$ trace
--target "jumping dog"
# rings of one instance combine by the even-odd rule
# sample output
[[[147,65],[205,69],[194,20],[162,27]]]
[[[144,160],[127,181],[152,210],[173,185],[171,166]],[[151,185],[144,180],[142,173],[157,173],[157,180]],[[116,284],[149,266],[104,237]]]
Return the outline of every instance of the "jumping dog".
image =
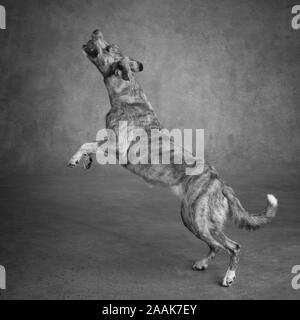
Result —
[[[150,184],[158,183],[170,187],[175,194],[181,199],[181,215],[184,225],[198,238],[206,242],[209,248],[209,252],[207,256],[193,265],[193,270],[205,270],[210,262],[221,249],[226,251],[230,258],[229,266],[222,283],[226,287],[231,286],[235,280],[241,246],[236,242],[228,238],[222,231],[225,222],[229,217],[238,227],[250,230],[255,230],[268,222],[275,216],[278,206],[277,199],[272,195],[267,195],[268,204],[261,214],[249,214],[243,207],[232,189],[221,180],[215,168],[208,163],[204,163],[202,173],[194,175],[186,175],[187,164],[133,164],[129,162],[121,166],[140,176]],[[99,30],[95,30],[87,44],[83,45],[83,51],[91,62],[95,65],[102,75],[108,92],[111,108],[106,117],[106,128],[114,131],[118,139],[122,140],[122,132],[119,127],[120,121],[125,121],[133,127],[142,128],[148,132],[152,129],[161,129],[162,127],[150,103],[136,79],[134,74],[143,70],[142,63],[123,55],[118,46],[105,41],[102,34]],[[103,142],[96,141],[83,144],[70,160],[68,166],[75,167],[83,158],[85,167],[89,168],[92,163],[92,154],[96,154]],[[116,151],[120,154],[128,151],[133,145],[125,143],[125,149]]]

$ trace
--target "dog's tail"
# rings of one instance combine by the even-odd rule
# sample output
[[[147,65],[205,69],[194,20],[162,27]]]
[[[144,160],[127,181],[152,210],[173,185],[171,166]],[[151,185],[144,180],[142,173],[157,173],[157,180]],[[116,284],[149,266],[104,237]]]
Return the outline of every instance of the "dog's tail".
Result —
[[[223,190],[223,195],[227,198],[229,206],[229,213],[230,217],[239,228],[244,228],[248,230],[255,230],[269,222],[273,218],[275,217],[278,205],[278,201],[273,195],[269,194],[267,196],[268,202],[267,206],[264,211],[260,214],[251,214],[246,211],[241,204],[239,200],[236,196],[232,188],[228,187],[229,186],[224,185]]]

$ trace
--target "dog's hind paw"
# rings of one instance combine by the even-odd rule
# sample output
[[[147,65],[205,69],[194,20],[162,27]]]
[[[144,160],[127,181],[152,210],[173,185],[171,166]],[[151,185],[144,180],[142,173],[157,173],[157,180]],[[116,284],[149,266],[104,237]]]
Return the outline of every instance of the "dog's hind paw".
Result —
[[[235,271],[231,270],[227,270],[227,271],[222,283],[222,286],[226,287],[230,287],[234,282],[235,278],[236,278]]]
[[[208,268],[208,264],[206,260],[207,259],[202,259],[204,260],[196,261],[194,264],[192,268],[194,269],[192,270],[198,271],[202,271],[207,269]]]

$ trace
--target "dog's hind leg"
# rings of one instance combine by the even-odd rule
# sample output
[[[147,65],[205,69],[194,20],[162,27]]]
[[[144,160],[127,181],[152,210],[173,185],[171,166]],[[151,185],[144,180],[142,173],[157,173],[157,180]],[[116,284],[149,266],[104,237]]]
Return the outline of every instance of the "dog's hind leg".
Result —
[[[193,269],[199,271],[197,270],[202,270],[200,271],[207,269],[209,262],[211,262],[219,251],[221,249],[219,245],[207,238],[205,241],[209,247],[209,252],[206,257],[201,260],[195,262],[193,266]]]
[[[208,255],[204,258],[194,263],[193,268],[195,270],[203,270],[207,269],[209,262],[211,262],[215,256],[220,250],[220,249],[224,249],[220,243],[216,240],[214,238],[211,234],[208,228],[208,221],[206,220],[208,208],[204,205],[199,207],[198,212],[204,219],[195,219],[195,216],[191,212],[187,205],[186,205],[183,200],[181,210],[181,215],[184,225],[199,239],[205,242],[209,246],[209,251]]]
[[[82,158],[84,158],[84,166],[87,170],[88,169],[90,168],[92,163],[92,159],[91,155],[96,153],[99,146],[99,142],[92,142],[90,143],[86,143],[81,146],[77,152],[73,155],[68,164],[69,167],[74,167],[79,163]]]
[[[228,287],[232,285],[236,277],[236,272],[238,265],[239,259],[239,255],[241,247],[239,244],[234,241],[230,239],[222,232],[218,232],[217,234],[214,234],[214,238],[223,246],[230,256],[230,261],[228,269],[222,283],[223,286]]]

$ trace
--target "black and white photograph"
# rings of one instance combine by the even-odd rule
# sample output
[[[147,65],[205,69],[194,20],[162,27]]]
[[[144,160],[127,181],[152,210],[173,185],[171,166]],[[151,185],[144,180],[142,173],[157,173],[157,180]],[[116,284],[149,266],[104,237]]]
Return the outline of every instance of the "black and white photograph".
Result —
[[[0,240],[0,300],[93,300],[106,302],[98,311],[98,319],[128,319],[140,316],[200,316],[201,301],[208,300],[300,300],[300,1],[283,0],[0,0]],[[142,309],[127,301],[158,301]],[[168,300],[174,303],[159,304]]]

